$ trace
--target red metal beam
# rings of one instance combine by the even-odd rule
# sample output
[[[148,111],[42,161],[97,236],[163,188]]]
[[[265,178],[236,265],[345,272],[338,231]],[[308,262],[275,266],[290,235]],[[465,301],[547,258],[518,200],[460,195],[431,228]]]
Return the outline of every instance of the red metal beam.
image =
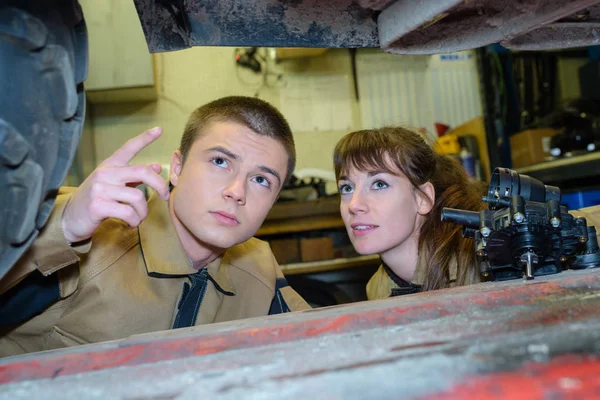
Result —
[[[428,400],[441,400],[463,398],[476,398],[480,400],[529,399],[590,399],[599,397],[598,387],[600,372],[600,358],[596,356],[574,355],[560,356],[547,363],[529,363],[515,371],[491,374],[481,377],[471,378],[443,393],[427,396]]]
[[[23,390],[23,385],[35,392],[35,381],[45,388],[70,382],[93,382],[100,377],[117,382],[101,388],[111,398],[119,386],[143,384],[147,387],[159,384],[150,377],[163,376],[166,364],[171,375],[164,382],[178,382],[191,373],[203,375],[189,381],[215,384],[216,379],[206,377],[233,368],[250,368],[259,371],[278,363],[284,363],[286,367],[270,369],[263,379],[276,386],[287,382],[310,391],[345,374],[360,375],[342,383],[350,387],[363,380],[360,387],[376,392],[390,376],[377,376],[376,369],[407,377],[424,367],[433,376],[439,372],[438,386],[429,380],[405,395],[416,397],[421,393],[447,395],[476,383],[480,391],[490,380],[477,380],[487,377],[511,388],[511,373],[520,375],[521,368],[534,360],[547,367],[548,374],[565,372],[560,357],[578,353],[596,354],[595,344],[600,338],[600,271],[571,271],[529,282],[489,283],[425,293],[380,301],[365,302],[300,313],[239,321],[138,336],[118,341],[0,360],[0,390]],[[594,366],[597,361],[593,358],[566,358],[573,364]],[[238,388],[239,380],[252,379],[241,372],[230,377],[229,386]],[[196,384],[176,385],[178,393],[196,388]],[[456,358],[459,367],[451,368],[442,363],[448,358]],[[321,358],[317,361],[309,361],[314,352]],[[397,385],[411,388],[412,380]],[[483,377],[477,372],[482,369],[487,373]],[[515,356],[505,358],[516,349]],[[572,379],[587,379],[585,375]],[[407,359],[412,367],[406,369]],[[439,357],[441,363],[432,362]]]

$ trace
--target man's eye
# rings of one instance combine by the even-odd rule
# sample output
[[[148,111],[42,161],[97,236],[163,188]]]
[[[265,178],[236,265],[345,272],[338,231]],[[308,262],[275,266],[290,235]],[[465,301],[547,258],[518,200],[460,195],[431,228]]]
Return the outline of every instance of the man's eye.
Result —
[[[216,157],[211,160],[213,164],[214,164],[220,167],[227,167],[227,162],[224,158],[218,157]]]
[[[270,182],[265,177],[261,176],[258,176],[254,178],[254,181],[258,183],[263,186],[268,187],[270,187]]]

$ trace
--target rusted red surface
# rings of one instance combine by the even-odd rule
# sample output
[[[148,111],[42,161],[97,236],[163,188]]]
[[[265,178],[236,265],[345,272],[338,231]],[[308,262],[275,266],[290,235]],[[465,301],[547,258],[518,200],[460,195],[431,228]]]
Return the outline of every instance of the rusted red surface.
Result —
[[[267,397],[285,392],[287,398],[324,395],[329,398],[361,398],[376,397],[385,390],[399,390],[404,398],[440,396],[465,397],[468,392],[482,398],[502,393],[512,396],[511,390],[527,389],[527,398],[542,398],[541,392],[534,390],[536,383],[549,387],[545,380],[553,381],[559,388],[565,382],[581,382],[582,387],[600,387],[600,377],[577,372],[598,367],[596,343],[600,342],[600,270],[564,273],[527,282],[489,283],[310,311],[150,334],[112,342],[0,360],[0,393],[35,396],[86,388],[111,398],[127,398],[126,392],[146,390],[153,396],[141,394],[138,398],[191,396],[195,394],[212,395],[253,395]],[[73,399],[83,393],[73,392]]]
[[[427,400],[441,400],[461,398],[476,398],[480,400],[529,399],[591,399],[600,397],[600,360],[599,356],[577,355],[569,355],[562,357],[558,357],[548,363],[529,363],[515,371],[490,374],[482,377],[471,378],[443,393],[428,396]]]

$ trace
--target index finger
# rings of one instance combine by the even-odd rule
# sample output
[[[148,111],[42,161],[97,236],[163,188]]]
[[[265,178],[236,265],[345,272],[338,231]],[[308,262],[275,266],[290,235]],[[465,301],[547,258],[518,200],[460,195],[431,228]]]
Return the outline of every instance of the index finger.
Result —
[[[138,153],[144,148],[157,139],[162,133],[162,129],[159,127],[155,127],[129,140],[120,148],[104,161],[104,164],[115,166],[126,166],[135,156]]]

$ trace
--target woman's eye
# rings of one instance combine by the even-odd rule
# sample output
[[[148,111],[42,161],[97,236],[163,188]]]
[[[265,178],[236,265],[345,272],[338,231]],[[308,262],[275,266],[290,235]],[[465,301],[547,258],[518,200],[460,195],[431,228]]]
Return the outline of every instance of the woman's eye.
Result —
[[[263,186],[268,187],[270,187],[270,182],[265,177],[261,176],[258,176],[254,178],[254,181],[258,183]]]
[[[345,194],[353,192],[352,191],[352,187],[350,185],[344,184],[339,187],[339,191],[341,194]]]
[[[217,157],[211,160],[213,164],[223,168],[227,167],[227,160],[221,157]]]
[[[373,184],[373,188],[379,190],[379,189],[383,189],[388,187],[387,183],[386,183],[382,181],[377,181]]]

